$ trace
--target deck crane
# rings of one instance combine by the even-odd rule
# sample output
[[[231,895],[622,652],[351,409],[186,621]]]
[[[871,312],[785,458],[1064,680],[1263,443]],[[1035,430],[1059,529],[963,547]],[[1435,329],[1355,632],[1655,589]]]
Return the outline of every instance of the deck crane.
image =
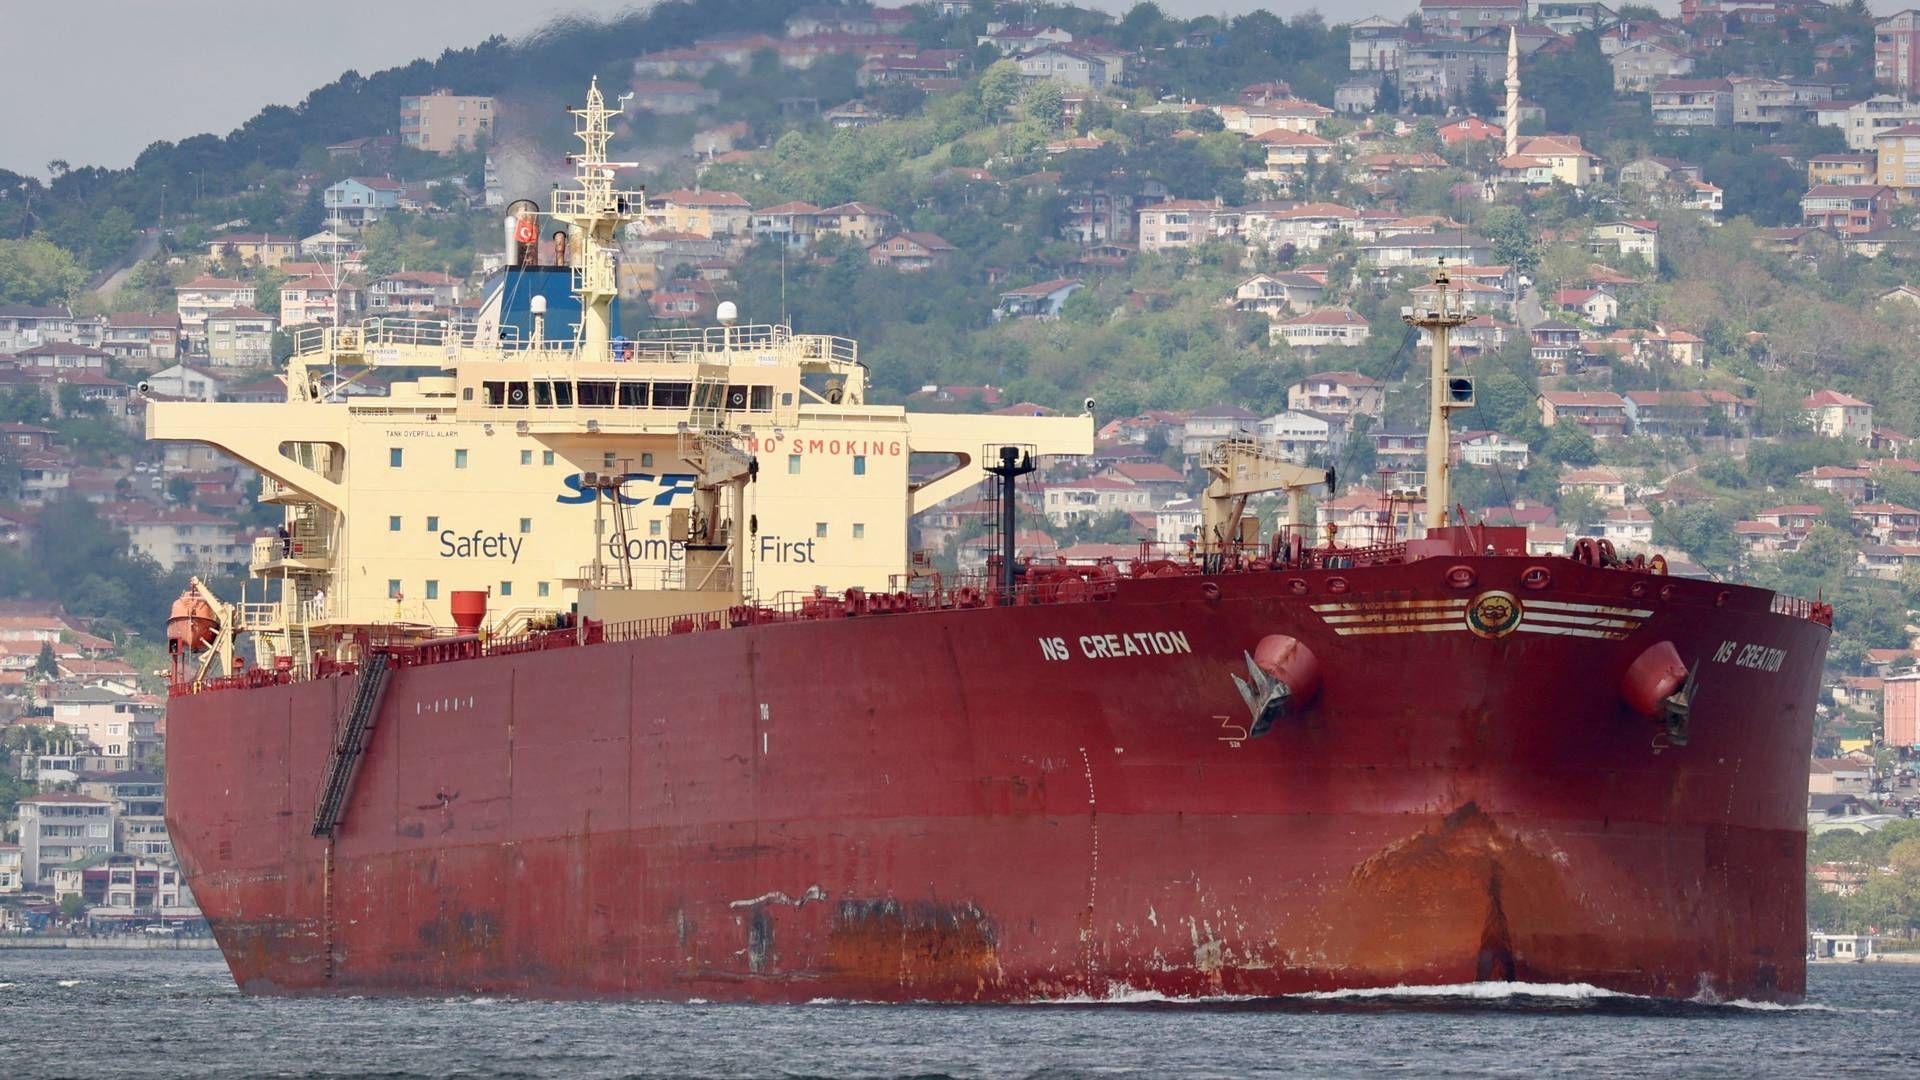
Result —
[[[1287,523],[1297,533],[1310,523],[1308,489],[1324,485],[1331,493],[1337,480],[1333,469],[1297,465],[1278,449],[1249,438],[1230,438],[1216,445],[1203,464],[1211,478],[1202,497],[1202,522],[1197,548],[1201,556],[1215,556],[1258,543],[1258,520],[1244,515],[1248,497],[1264,492],[1285,491],[1289,499]]]

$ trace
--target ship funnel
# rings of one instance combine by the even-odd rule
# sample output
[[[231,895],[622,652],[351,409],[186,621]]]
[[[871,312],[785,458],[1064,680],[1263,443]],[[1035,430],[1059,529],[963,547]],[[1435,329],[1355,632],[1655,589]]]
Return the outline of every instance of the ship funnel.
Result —
[[[456,627],[461,634],[472,634],[477,632],[485,619],[488,606],[488,592],[479,590],[457,590],[451,593],[450,610]]]

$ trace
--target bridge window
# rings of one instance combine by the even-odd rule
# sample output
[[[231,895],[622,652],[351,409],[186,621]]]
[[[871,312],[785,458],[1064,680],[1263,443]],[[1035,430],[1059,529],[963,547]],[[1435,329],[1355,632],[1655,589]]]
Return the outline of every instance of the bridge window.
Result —
[[[624,408],[647,408],[649,397],[649,384],[645,382],[623,381],[618,384],[618,406]]]
[[[691,384],[684,382],[658,382],[652,386],[652,405],[657,408],[684,408],[689,405],[691,398]]]
[[[773,388],[769,386],[752,386],[750,396],[750,410],[757,412],[766,412],[772,409]]]
[[[583,407],[593,407],[600,408],[611,407],[615,404],[616,384],[611,381],[582,381],[578,385],[579,404]]]

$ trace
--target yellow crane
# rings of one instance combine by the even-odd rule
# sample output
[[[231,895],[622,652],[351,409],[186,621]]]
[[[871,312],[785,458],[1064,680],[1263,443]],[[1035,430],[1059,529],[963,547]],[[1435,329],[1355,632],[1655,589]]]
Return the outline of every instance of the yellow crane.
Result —
[[[1277,449],[1249,438],[1229,438],[1214,447],[1203,464],[1211,478],[1202,496],[1202,523],[1197,547],[1199,555],[1213,555],[1257,544],[1259,539],[1258,519],[1244,515],[1249,496],[1281,490],[1288,495],[1288,525],[1298,532],[1311,522],[1312,504],[1308,489],[1323,485],[1331,492],[1337,480],[1333,469],[1298,465]]]

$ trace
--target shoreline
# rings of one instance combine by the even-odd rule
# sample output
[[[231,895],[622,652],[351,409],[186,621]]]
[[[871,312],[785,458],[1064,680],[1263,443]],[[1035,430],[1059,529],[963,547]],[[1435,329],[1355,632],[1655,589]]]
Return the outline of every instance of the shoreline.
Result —
[[[0,937],[0,950],[54,950],[69,949],[92,950],[187,950],[198,951],[217,950],[217,943],[210,937],[166,939],[140,939],[61,937]]]

